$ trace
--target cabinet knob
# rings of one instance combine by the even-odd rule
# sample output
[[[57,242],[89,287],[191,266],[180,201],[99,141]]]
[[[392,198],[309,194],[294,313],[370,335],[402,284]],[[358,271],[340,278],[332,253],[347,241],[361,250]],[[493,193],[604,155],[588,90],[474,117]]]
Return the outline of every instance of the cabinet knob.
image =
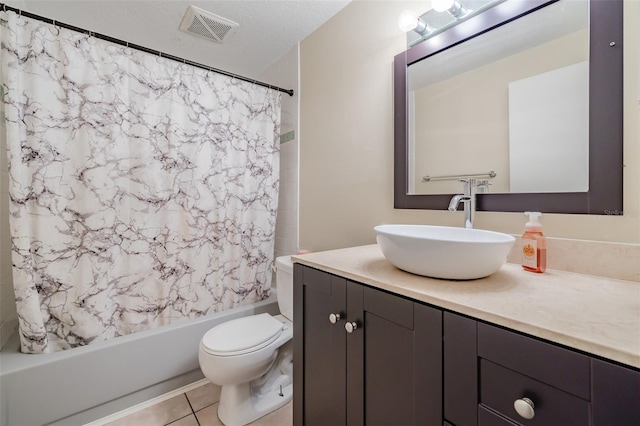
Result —
[[[346,332],[349,333],[353,333],[358,327],[357,323],[355,322],[346,322],[345,327]]]
[[[517,413],[523,418],[528,420],[534,418],[535,414],[535,409],[534,411],[535,406],[532,400],[528,398],[524,397],[515,401],[514,402],[514,407]]]
[[[329,319],[330,323],[335,324],[341,319],[341,315],[338,313],[332,313],[329,315]]]

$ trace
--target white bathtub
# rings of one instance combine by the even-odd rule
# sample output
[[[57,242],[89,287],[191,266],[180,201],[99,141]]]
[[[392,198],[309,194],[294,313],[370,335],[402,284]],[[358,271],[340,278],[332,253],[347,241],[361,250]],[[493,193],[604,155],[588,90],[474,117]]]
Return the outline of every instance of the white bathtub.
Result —
[[[20,353],[17,332],[0,352],[0,426],[79,425],[101,418],[203,378],[198,363],[198,343],[205,332],[217,324],[234,318],[266,312],[273,314],[279,313],[274,290],[271,297],[262,302],[171,325],[57,353],[33,355]]]

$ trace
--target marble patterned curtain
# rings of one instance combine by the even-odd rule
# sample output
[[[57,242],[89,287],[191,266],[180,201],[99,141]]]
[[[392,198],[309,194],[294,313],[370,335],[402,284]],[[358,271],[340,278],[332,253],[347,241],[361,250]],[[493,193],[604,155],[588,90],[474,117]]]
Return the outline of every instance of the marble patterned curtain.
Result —
[[[280,93],[262,87],[130,49],[8,12],[0,12],[1,67],[10,181],[10,221],[14,283],[23,353],[43,353],[81,346],[264,299],[269,295],[278,194],[279,156]]]

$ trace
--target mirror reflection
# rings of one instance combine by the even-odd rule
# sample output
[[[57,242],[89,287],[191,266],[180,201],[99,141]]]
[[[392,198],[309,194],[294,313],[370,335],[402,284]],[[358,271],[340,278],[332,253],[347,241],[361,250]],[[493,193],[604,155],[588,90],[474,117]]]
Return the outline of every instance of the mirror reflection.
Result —
[[[409,194],[450,194],[459,192],[462,185],[455,179],[446,179],[452,175],[487,175],[483,192],[506,193],[585,192],[589,190],[589,109],[589,64],[588,1],[563,0],[517,20],[517,26],[510,23],[409,66],[407,75],[409,116],[408,139]]]
[[[485,11],[507,0],[431,0],[432,9],[418,17],[413,10],[406,10],[400,15],[398,23],[400,27],[403,31],[407,31],[407,46],[411,47],[439,34]],[[418,18],[423,24],[418,24],[414,21]]]

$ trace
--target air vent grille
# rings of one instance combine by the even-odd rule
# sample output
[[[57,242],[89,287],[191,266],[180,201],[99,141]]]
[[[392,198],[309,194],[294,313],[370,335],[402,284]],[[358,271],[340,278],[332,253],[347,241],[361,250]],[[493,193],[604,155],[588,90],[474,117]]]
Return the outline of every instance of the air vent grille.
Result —
[[[201,17],[210,29],[218,38],[220,40],[224,39],[227,33],[235,27],[215,20],[209,19],[205,16]]]
[[[216,41],[219,41],[219,39],[212,37],[211,33],[205,25],[195,16],[191,24],[187,30],[189,32],[204,38],[212,38]]]
[[[217,42],[223,42],[225,38],[229,36],[238,25],[238,24],[225,18],[216,15],[194,6],[190,6],[185,15],[180,26],[180,29],[196,36],[209,40]]]

